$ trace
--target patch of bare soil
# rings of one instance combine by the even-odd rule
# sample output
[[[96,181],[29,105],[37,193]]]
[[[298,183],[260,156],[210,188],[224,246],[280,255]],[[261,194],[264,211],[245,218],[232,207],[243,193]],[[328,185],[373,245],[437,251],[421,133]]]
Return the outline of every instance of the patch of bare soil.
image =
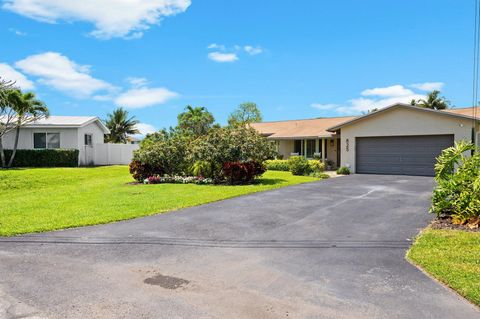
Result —
[[[480,228],[479,228],[478,224],[467,224],[463,225],[457,224],[452,223],[452,219],[449,217],[442,217],[440,218],[436,218],[431,224],[431,228],[436,229],[459,230],[473,232],[480,232]]]

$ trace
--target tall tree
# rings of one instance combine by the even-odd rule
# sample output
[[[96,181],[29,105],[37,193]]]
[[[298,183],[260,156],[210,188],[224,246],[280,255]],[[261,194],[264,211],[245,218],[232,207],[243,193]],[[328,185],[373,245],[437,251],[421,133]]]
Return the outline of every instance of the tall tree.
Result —
[[[177,118],[178,120],[178,128],[184,133],[196,137],[204,135],[208,133],[213,124],[215,120],[212,114],[204,107],[193,107],[189,105],[185,109],[185,111],[179,114]]]
[[[112,113],[107,115],[108,119],[104,123],[110,131],[110,134],[106,135],[105,142],[116,143],[122,143],[127,144],[127,136],[138,134],[140,133],[136,126],[139,122],[134,116],[129,117],[129,112],[121,107],[115,109]]]
[[[13,123],[15,119],[15,112],[9,106],[7,102],[7,92],[12,89],[13,89],[15,82],[0,78],[0,163],[1,167],[6,167],[6,160],[4,151],[3,146],[3,136],[11,130],[13,129]]]
[[[442,110],[447,109],[450,107],[450,103],[445,97],[441,96],[440,95],[440,91],[436,90],[431,91],[433,92],[428,93],[426,99],[412,100],[410,104],[415,106],[437,110]]]
[[[250,102],[246,102],[239,105],[235,111],[230,114],[228,121],[229,125],[242,125],[247,123],[262,122],[262,116],[260,111],[256,103]]]
[[[44,102],[38,100],[33,92],[22,93],[20,89],[12,89],[7,92],[6,97],[7,102],[10,108],[14,110],[15,114],[15,137],[14,144],[11,156],[7,166],[11,168],[15,157],[18,146],[20,131],[21,127],[28,123],[36,121],[49,115],[49,111]]]

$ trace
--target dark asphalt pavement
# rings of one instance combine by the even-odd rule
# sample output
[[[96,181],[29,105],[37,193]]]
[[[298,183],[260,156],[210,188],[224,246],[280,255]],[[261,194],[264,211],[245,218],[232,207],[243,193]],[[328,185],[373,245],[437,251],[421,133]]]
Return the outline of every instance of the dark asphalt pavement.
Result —
[[[412,318],[459,319],[480,318],[479,310],[405,261],[405,253],[415,235],[428,224],[432,216],[427,214],[433,182],[430,177],[354,175],[254,194],[165,214],[110,224],[10,238],[0,238],[0,317],[77,318],[369,318]]]

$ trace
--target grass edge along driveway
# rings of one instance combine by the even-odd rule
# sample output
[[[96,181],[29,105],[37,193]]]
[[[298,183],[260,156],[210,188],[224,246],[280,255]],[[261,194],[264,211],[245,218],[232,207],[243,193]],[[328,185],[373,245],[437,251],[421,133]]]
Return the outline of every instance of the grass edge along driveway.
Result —
[[[407,259],[441,282],[458,292],[459,294],[478,306],[480,306],[480,232],[469,232],[457,230],[441,230],[426,228],[418,237],[407,253]]]
[[[268,171],[253,185],[231,186],[213,185],[176,184],[140,185],[127,184],[133,181],[126,165],[90,168],[35,168],[4,170],[0,173],[0,236],[9,236],[27,233],[49,231],[67,228],[100,224],[146,216],[203,204],[252,193],[319,180],[312,177],[294,176],[289,172]]]

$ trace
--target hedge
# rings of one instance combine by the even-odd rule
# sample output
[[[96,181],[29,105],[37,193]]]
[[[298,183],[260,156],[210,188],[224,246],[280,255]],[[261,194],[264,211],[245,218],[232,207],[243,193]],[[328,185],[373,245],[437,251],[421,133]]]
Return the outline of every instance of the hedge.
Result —
[[[16,153],[14,161],[12,166],[15,167],[78,167],[79,150],[75,149],[51,149],[31,150],[19,149]],[[12,154],[12,150],[5,150],[5,156],[8,162]]]
[[[290,166],[289,165],[288,160],[280,160],[276,159],[278,160],[269,160],[265,161],[265,163],[267,170],[284,171],[288,171],[290,170]]]

